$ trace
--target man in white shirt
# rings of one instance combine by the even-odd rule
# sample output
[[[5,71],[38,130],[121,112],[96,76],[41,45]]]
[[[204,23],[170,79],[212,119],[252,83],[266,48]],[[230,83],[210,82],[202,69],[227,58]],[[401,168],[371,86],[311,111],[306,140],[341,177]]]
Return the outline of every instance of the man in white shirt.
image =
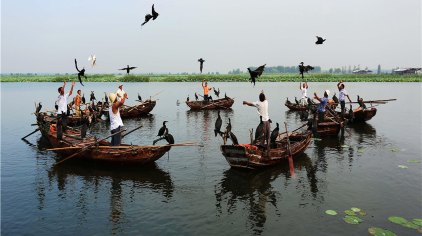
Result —
[[[123,98],[125,93],[126,93],[123,89],[123,85],[121,85],[117,88],[119,88],[116,92],[116,94],[118,98],[119,101]]]
[[[109,108],[110,126],[111,134],[114,134],[111,139],[111,146],[119,146],[121,143],[121,136],[120,130],[123,125],[123,123],[120,114],[119,108],[123,105],[124,105],[125,99],[127,99],[127,95],[125,92],[122,96],[121,100],[119,102],[117,99],[117,94],[111,93],[109,95],[109,100],[110,98],[111,105]]]
[[[70,90],[69,93],[65,94],[64,92],[66,84],[66,82],[65,80],[63,86],[58,88],[59,95],[57,100],[56,100],[58,107],[57,114],[59,119],[61,118],[62,127],[63,131],[66,129],[67,121],[67,115],[68,111],[67,106],[67,99],[68,99],[71,94],[72,96],[73,89],[75,82],[72,82],[72,85]]]
[[[342,119],[344,117],[345,109],[345,98],[347,97],[350,103],[351,101],[351,100],[347,92],[344,88],[345,88],[344,82],[342,81],[340,81],[337,85],[337,86],[339,90],[339,99],[341,107],[341,115]]]
[[[307,92],[308,86],[307,82],[302,83],[304,84],[300,83],[300,89],[302,93],[302,96],[300,102],[301,105],[306,106],[307,104]]]
[[[268,102],[266,99],[265,95],[262,91],[259,96],[259,101],[253,102],[252,102],[243,101],[244,106],[245,105],[256,107],[258,112],[259,116],[262,116],[263,126],[263,132],[261,136],[260,134],[261,140],[261,144],[265,146],[267,150],[269,150],[270,140],[270,119],[268,113]]]

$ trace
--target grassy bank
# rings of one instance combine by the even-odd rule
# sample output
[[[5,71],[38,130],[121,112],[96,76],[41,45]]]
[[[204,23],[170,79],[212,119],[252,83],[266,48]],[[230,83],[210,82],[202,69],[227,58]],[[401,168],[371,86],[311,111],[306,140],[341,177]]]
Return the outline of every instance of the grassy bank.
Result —
[[[244,82],[249,80],[249,75],[246,74],[230,75],[225,74],[213,75],[134,75],[122,76],[124,75],[104,74],[96,74],[92,75],[88,75],[88,79],[82,81],[95,82],[178,82],[196,82],[204,80],[202,79],[213,82]],[[309,74],[305,76],[307,81],[314,82],[333,82],[341,80],[352,82],[422,82],[422,76],[414,75],[393,75],[387,74],[377,75],[373,74],[367,75],[361,75],[347,74],[343,75],[339,74]],[[2,75],[0,81],[1,82],[57,82],[77,80],[77,75]],[[265,74],[257,80],[259,81],[266,82],[299,82],[301,79],[298,74]]]

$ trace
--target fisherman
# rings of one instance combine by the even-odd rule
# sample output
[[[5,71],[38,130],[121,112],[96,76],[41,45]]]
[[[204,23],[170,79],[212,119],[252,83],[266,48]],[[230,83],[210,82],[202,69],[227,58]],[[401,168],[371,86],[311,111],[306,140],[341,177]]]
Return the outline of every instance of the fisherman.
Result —
[[[110,93],[109,95],[109,99],[112,105],[109,108],[110,126],[111,134],[115,134],[115,135],[112,136],[111,142],[111,146],[119,146],[121,143],[121,133],[116,134],[117,132],[119,132],[123,124],[120,114],[119,109],[124,103],[127,98],[127,94],[125,93],[123,94],[121,99],[118,101],[116,93]]]
[[[325,97],[319,98],[315,92],[314,94],[314,98],[318,100],[320,102],[318,108],[318,122],[324,122],[325,116],[325,109],[327,105],[329,100],[328,97],[330,93],[330,91],[325,89],[324,96]]]
[[[62,124],[62,130],[65,131],[67,123],[67,118],[68,108],[67,99],[68,99],[71,94],[72,96],[73,89],[75,82],[72,81],[72,85],[70,90],[69,93],[65,94],[64,92],[65,90],[66,82],[65,80],[63,86],[58,88],[59,95],[57,100],[56,101],[58,106],[57,113],[58,119],[61,120]]]
[[[304,84],[300,83],[300,89],[302,93],[302,96],[300,102],[301,105],[306,106],[307,104],[307,92],[308,86],[307,82],[302,83]]]
[[[78,90],[76,95],[73,100],[74,101],[75,115],[77,116],[81,116],[80,103],[81,105],[81,90]]]
[[[345,88],[344,82],[341,79],[340,81],[337,85],[339,92],[339,99],[341,107],[341,117],[344,118],[345,108],[345,98],[347,97],[350,103],[351,101],[351,100],[347,92],[344,88]]]
[[[121,100],[126,92],[123,90],[123,85],[119,85],[117,92],[116,90],[116,94],[117,96],[119,101]],[[127,100],[127,97],[126,98]]]
[[[259,94],[259,101],[253,102],[251,102],[243,101],[243,105],[246,105],[256,107],[259,116],[262,116],[262,120],[263,124],[262,134],[258,136],[261,137],[260,143],[267,149],[268,152],[270,145],[270,120],[268,112],[268,102],[265,95],[263,91]]]
[[[209,101],[209,99],[208,92],[213,88],[209,88],[207,82],[204,81],[206,80],[202,80],[202,86],[204,93],[204,99],[205,101]]]

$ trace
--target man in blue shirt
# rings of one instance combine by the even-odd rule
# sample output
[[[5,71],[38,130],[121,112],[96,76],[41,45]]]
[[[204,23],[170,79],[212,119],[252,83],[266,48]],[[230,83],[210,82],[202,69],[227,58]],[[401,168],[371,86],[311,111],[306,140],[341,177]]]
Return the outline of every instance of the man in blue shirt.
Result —
[[[329,100],[328,97],[330,93],[330,91],[325,89],[324,96],[325,97],[319,98],[315,92],[314,94],[315,99],[317,99],[320,103],[318,107],[318,122],[324,122],[325,117],[325,109],[327,105]]]

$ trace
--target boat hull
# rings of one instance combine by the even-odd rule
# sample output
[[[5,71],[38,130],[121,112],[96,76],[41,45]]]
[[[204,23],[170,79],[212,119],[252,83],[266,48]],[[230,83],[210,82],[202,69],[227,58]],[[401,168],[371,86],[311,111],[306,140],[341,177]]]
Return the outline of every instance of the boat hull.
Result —
[[[230,109],[234,102],[234,99],[230,98],[224,98],[222,99],[215,100],[209,101],[186,101],[187,106],[189,106],[191,110],[203,110],[222,109]]]

